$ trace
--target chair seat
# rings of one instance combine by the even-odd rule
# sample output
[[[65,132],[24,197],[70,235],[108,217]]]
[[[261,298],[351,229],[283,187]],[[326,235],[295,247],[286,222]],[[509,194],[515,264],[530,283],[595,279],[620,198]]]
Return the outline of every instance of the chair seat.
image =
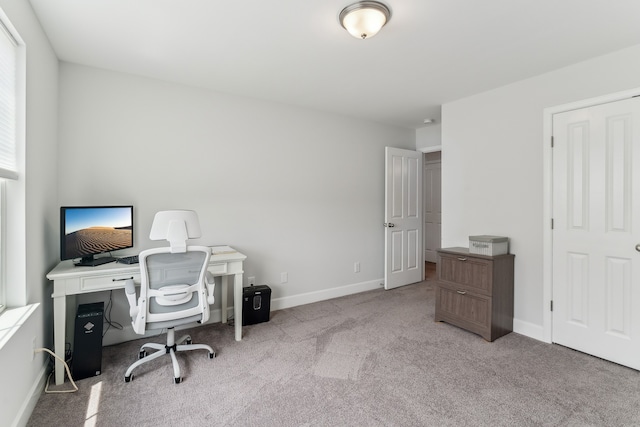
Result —
[[[147,329],[155,330],[172,328],[177,326],[186,325],[192,323],[200,322],[202,319],[202,315],[195,315],[190,317],[185,318],[166,321],[156,322],[151,322],[147,323]]]

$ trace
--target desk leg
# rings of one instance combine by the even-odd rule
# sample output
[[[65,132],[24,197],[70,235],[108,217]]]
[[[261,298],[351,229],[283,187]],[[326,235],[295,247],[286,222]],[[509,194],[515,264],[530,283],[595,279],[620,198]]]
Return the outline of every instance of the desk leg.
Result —
[[[63,360],[65,359],[65,346],[66,324],[66,295],[54,297],[53,299],[54,321],[54,353]],[[64,383],[65,368],[61,360],[55,358],[55,384],[59,385]]]
[[[242,296],[243,274],[234,274],[234,314],[235,336],[235,341],[242,341],[242,324],[243,320],[242,311]]]
[[[222,316],[221,322],[226,325],[228,316],[227,310],[228,298],[228,276],[221,276],[221,318]]]

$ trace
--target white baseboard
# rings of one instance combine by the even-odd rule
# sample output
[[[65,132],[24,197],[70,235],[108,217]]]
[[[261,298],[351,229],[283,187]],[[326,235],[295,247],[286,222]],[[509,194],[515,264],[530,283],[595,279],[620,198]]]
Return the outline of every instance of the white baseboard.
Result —
[[[271,310],[278,310],[303,305],[326,300],[367,291],[379,289],[383,286],[384,281],[382,278],[370,281],[357,283],[349,285],[295,295],[287,297],[277,298],[271,300]]]
[[[271,300],[271,311],[279,310],[322,301],[372,290],[380,289],[383,285],[383,279],[378,279],[369,281],[357,283],[349,285],[285,297],[277,298]],[[103,338],[103,345],[111,345],[127,341],[138,339],[142,337],[134,332],[131,325],[126,325],[122,330],[110,329]],[[522,335],[544,342],[544,332],[542,326],[518,319],[513,319],[513,331]],[[216,309],[211,311],[210,320],[206,323],[212,323],[221,322],[221,309]],[[145,337],[158,336],[160,331],[146,332]],[[233,305],[227,309],[230,316],[233,314]]]
[[[542,326],[514,318],[513,323],[513,332],[541,341],[545,341],[544,338],[544,331]]]
[[[303,305],[349,295],[372,290],[379,289],[383,286],[384,280],[382,279],[373,280],[337,287],[295,295],[287,297],[272,299],[270,307],[272,311]],[[113,345],[127,341],[135,340],[143,337],[135,333],[131,325],[125,325],[122,330],[111,328],[106,332],[103,338],[103,346]],[[211,310],[210,319],[206,324],[220,322],[222,318],[220,309]],[[150,331],[145,334],[144,337],[150,337],[159,335],[161,331]],[[233,306],[227,308],[229,316],[233,316]]]
[[[124,325],[122,329],[116,329],[112,327],[104,334],[102,341],[102,346],[107,346],[117,344],[128,341],[139,339],[145,337],[150,337],[159,335],[159,331],[147,331],[144,335],[140,335],[134,332],[132,325]]]
[[[146,331],[145,335],[140,335],[135,332],[131,324],[123,325],[123,329],[116,329],[112,327],[104,334],[102,341],[102,345],[105,346],[113,345],[146,337],[152,337],[160,335],[167,331],[161,330],[156,330]],[[219,309],[211,310],[210,317],[206,324],[220,322],[221,320],[221,310]],[[231,308],[229,313],[233,313],[233,308]],[[180,331],[180,328],[175,329]]]
[[[38,373],[37,377],[19,411],[17,416],[12,425],[14,427],[26,426],[29,419],[45,387],[46,381],[48,374],[48,360],[47,358]]]

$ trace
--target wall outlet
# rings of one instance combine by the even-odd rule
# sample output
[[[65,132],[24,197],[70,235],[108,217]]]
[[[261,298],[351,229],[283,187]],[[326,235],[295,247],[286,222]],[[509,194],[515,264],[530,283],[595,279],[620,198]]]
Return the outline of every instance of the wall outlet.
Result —
[[[283,284],[288,282],[288,273],[286,272],[282,272],[281,275],[281,283],[283,283]]]
[[[254,286],[255,284],[255,276],[249,276],[247,280],[248,280],[248,286]]]
[[[355,262],[354,265],[354,273],[359,273],[360,271],[360,262]]]

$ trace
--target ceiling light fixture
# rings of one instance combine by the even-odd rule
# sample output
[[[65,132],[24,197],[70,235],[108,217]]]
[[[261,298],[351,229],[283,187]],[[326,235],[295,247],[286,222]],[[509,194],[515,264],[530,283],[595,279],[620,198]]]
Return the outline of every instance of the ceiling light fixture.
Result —
[[[385,5],[376,1],[362,1],[352,4],[344,8],[339,15],[339,20],[342,26],[354,37],[364,39],[373,37],[391,18],[391,10]]]

